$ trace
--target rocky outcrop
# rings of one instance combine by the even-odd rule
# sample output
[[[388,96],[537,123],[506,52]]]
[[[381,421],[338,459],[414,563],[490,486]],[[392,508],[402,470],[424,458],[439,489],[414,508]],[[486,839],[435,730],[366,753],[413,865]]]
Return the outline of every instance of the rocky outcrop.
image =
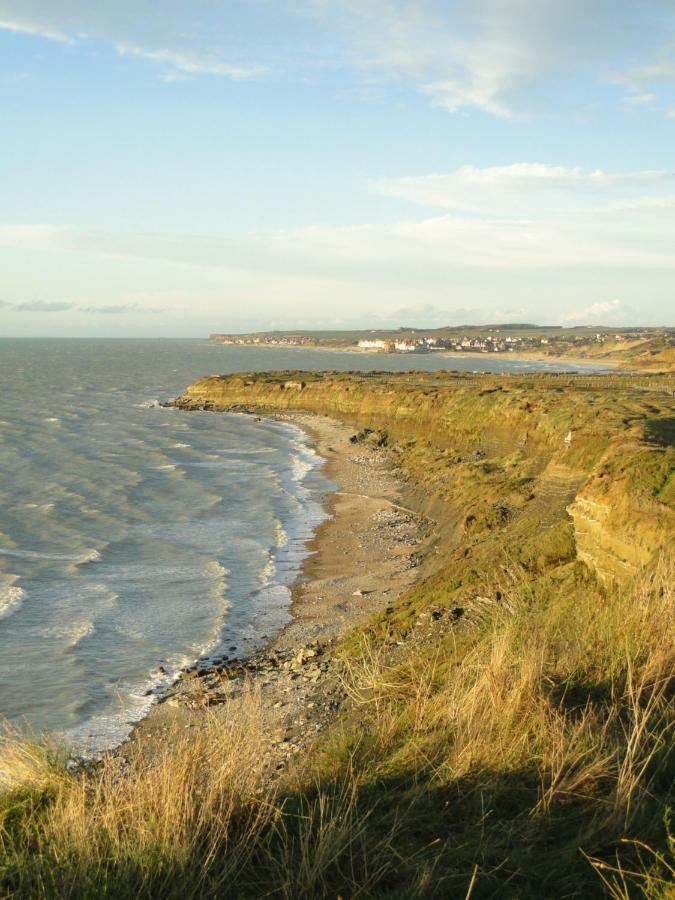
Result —
[[[673,533],[673,495],[664,489],[674,451],[660,435],[670,434],[666,425],[672,421],[672,399],[661,377],[540,375],[503,376],[450,373],[307,373],[279,372],[202,378],[193,384],[174,404],[180,408],[266,412],[302,411],[332,416],[360,429],[352,440],[391,448],[404,474],[424,501],[418,506],[445,525],[448,547],[466,537],[476,541],[510,532],[517,559],[525,558],[540,569],[557,559],[562,563],[572,553],[603,579],[625,579],[653,558]],[[573,523],[573,539],[555,530],[562,522],[569,529]],[[537,533],[546,552],[536,553]]]

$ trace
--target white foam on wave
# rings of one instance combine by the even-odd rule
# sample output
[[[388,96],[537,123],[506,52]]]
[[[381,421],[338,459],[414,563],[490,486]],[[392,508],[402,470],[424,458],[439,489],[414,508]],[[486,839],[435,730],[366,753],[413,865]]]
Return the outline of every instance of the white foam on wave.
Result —
[[[39,551],[27,550],[23,550],[19,548],[4,548],[0,547],[0,555],[30,559],[36,559],[74,562],[78,564],[88,562],[100,558],[98,551],[94,549],[89,549],[77,554],[58,554],[46,553]]]
[[[68,623],[57,624],[51,623],[43,627],[34,629],[34,634],[39,637],[47,639],[55,639],[60,643],[71,649],[76,648],[82,640],[94,633],[95,629],[94,623],[91,620],[87,619]]]
[[[214,560],[209,563],[207,567],[218,577],[226,578],[230,576],[231,572],[217,560]]]
[[[268,454],[277,452],[275,448],[269,447],[271,448],[251,449],[225,448],[221,448],[218,452],[225,454],[234,454],[238,456]]]
[[[306,455],[294,454],[291,459],[292,473],[292,479],[298,483],[302,482],[310,471],[315,467],[315,463],[312,460],[308,459]]]
[[[276,574],[276,565],[274,557],[270,554],[265,564],[261,570],[259,576],[262,586],[267,586],[272,583]]]
[[[60,423],[60,419],[56,417],[48,417],[50,418],[45,418],[44,421],[50,423]]]
[[[275,521],[276,543],[277,547],[280,548],[285,547],[288,543],[288,535],[281,522],[277,519]]]
[[[156,408],[160,406],[160,401],[156,398],[152,398],[137,404],[134,404],[134,408],[145,409]]]
[[[86,549],[82,554],[77,557],[77,565],[84,565],[90,562],[100,561],[101,555],[99,551],[95,548]]]
[[[21,605],[25,598],[25,591],[19,587],[12,584],[5,587],[0,586],[0,619],[6,618],[16,611]]]
[[[191,444],[178,442],[172,445],[173,448],[178,449],[187,449],[191,447]]]

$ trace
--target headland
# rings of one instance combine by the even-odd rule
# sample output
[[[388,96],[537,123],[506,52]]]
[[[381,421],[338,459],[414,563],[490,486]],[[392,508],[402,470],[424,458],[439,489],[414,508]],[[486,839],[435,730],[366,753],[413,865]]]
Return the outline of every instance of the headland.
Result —
[[[519,897],[668,896],[672,883],[672,758],[675,621],[673,538],[675,531],[675,381],[668,374],[553,375],[291,372],[209,376],[194,383],[174,403],[180,409],[289,417],[311,431],[338,488],[331,500],[333,517],[321,526],[293,599],[294,622],[255,660],[218,660],[188,673],[125,749],[74,775],[35,764],[32,792],[15,794],[24,806],[33,795],[48,813],[4,815],[11,861],[29,886],[49,876],[62,891],[107,883],[122,897],[171,880],[170,896],[222,896]],[[17,854],[37,842],[30,869],[20,867]]]

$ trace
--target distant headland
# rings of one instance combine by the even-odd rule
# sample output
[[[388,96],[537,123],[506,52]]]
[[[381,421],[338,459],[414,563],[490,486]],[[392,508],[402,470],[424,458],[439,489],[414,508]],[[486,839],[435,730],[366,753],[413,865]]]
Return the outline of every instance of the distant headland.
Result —
[[[305,330],[210,334],[210,340],[226,344],[251,345],[266,347],[294,347],[361,352],[428,354],[511,354],[513,358],[603,361],[624,369],[675,371],[675,328],[631,327],[616,328],[597,325],[568,327],[512,323],[507,324],[449,326],[434,329],[411,327],[392,329],[336,330]]]

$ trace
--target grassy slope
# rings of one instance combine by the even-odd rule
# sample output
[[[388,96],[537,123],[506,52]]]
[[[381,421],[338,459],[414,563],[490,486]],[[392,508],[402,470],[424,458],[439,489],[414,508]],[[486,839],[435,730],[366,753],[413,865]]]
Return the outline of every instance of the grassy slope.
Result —
[[[151,766],[139,755],[135,778],[115,779],[109,766],[79,779],[46,762],[40,752],[9,741],[1,758],[15,780],[0,804],[5,856],[0,882],[18,896],[281,896],[472,897],[666,896],[673,873],[668,844],[669,789],[672,784],[673,561],[667,550],[674,514],[672,385],[667,378],[538,376],[340,375],[279,373],[201,380],[186,393],[185,404],[260,410],[299,409],[325,413],[377,431],[371,439],[387,441],[417,504],[439,523],[416,587],[342,642],[342,682],[350,700],[339,720],[290,779],[275,788],[260,787],[256,747],[263,740],[253,698],[234,717],[226,734],[215,724],[198,746],[179,735],[166,758]]]

